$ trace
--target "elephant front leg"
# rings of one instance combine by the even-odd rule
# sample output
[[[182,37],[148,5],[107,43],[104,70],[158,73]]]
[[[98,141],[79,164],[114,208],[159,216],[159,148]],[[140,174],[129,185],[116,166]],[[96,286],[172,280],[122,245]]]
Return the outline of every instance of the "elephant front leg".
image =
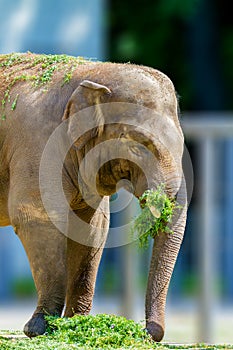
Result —
[[[99,205],[96,211],[94,211],[90,208],[88,208],[84,211],[80,212],[76,212],[78,219],[83,221],[83,231],[81,232],[82,221],[79,221],[79,229],[76,236],[76,228],[77,226],[73,215],[74,223],[70,217],[69,228],[69,238],[67,242],[67,284],[66,305],[65,316],[70,317],[76,314],[88,314],[91,310],[95,287],[97,273],[104,246],[107,236],[109,225],[109,200],[105,197]]]
[[[66,272],[65,265],[66,261],[65,257],[66,239],[62,234],[57,231],[51,223],[43,224],[37,221],[31,221],[26,225],[22,225],[17,228],[17,233],[24,247],[28,257],[38,296],[38,302],[37,307],[31,318],[24,327],[24,332],[27,336],[32,337],[44,334],[46,329],[46,322],[44,316],[49,315],[61,315],[64,306],[66,285]]]
[[[101,248],[95,248],[82,245],[72,240],[68,239],[67,262],[68,274],[67,291],[66,304],[65,317],[71,317],[75,314],[88,314],[91,310],[94,293],[97,272],[103,249]]]
[[[185,225],[186,211],[184,208],[183,212],[174,226],[174,233],[169,233],[161,232],[155,237],[154,242],[148,281],[146,296],[146,328],[151,335],[154,341],[161,341],[164,335],[165,329],[165,307],[168,288],[178,253],[182,242]]]

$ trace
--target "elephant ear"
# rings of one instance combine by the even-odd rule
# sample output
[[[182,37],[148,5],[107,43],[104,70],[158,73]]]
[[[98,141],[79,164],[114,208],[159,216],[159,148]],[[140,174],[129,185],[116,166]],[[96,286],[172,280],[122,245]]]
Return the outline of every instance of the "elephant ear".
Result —
[[[100,104],[104,102],[104,98],[111,94],[111,90],[107,87],[103,85],[87,80],[83,80],[73,93],[71,97],[66,106],[66,108],[63,116],[63,120],[69,119],[69,124],[68,131],[74,144],[75,148],[79,150],[86,144],[95,136],[99,136],[103,133],[104,125],[104,116],[101,110]],[[78,117],[78,112],[92,106],[94,107],[87,110],[88,116],[85,121],[85,111],[81,118]],[[88,130],[88,131],[82,133],[81,129],[82,130]],[[77,140],[77,131],[80,135]],[[87,127],[90,125],[90,128]],[[93,114],[90,116],[89,114]]]

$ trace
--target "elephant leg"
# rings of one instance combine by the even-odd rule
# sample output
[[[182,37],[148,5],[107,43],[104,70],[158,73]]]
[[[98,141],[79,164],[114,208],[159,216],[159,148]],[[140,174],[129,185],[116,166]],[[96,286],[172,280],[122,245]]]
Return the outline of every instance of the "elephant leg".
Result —
[[[65,316],[67,317],[71,317],[75,314],[88,314],[91,310],[94,293],[97,272],[103,249],[90,247],[83,245],[69,239],[67,243],[67,267],[68,271],[67,294]]]
[[[86,210],[87,215],[79,213],[79,218],[82,218],[88,224],[86,233],[88,237],[88,245],[85,244],[86,239],[75,239],[72,233],[73,239],[68,238],[67,245],[67,284],[66,305],[65,316],[70,317],[76,314],[88,314],[91,310],[95,287],[97,272],[107,235],[109,224],[108,204],[109,205],[108,199],[105,199],[93,215],[93,210]],[[93,236],[93,240],[89,238]],[[90,213],[92,213],[90,218]]]
[[[38,296],[38,302],[37,307],[31,318],[26,324],[24,328],[24,332],[27,336],[32,337],[40,335],[44,333],[46,329],[46,322],[44,318],[45,315],[61,315],[64,306],[66,286],[66,270],[65,265],[66,261],[65,257],[66,241],[66,237],[60,233],[56,229],[50,222],[42,222],[32,217],[29,222],[18,223],[16,227],[16,231],[25,249],[30,265]]]
[[[174,233],[169,233],[161,232],[155,237],[153,247],[150,269],[149,272],[146,296],[146,327],[154,341],[161,341],[164,335],[165,327],[165,310],[166,298],[169,284],[173,270],[183,237],[185,226],[186,210],[184,207],[178,220],[173,227]]]

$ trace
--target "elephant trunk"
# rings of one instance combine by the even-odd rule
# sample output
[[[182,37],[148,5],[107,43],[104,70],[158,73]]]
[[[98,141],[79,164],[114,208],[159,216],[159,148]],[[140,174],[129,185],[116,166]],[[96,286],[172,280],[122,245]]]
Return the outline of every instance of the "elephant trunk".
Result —
[[[181,245],[185,228],[186,216],[187,209],[185,180],[183,179],[181,187],[177,195],[179,202],[182,206],[181,209],[177,209],[173,218],[172,229],[173,233],[160,232],[159,234],[155,236],[154,241],[150,267],[146,295],[146,328],[151,335],[154,341],[161,341],[164,335],[165,323],[164,319],[165,317],[165,310],[166,298],[169,284],[178,253]]]

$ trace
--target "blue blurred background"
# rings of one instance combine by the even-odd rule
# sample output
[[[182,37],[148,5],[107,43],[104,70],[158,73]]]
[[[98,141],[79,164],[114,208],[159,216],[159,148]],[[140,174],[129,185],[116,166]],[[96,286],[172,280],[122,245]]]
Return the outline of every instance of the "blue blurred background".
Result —
[[[19,52],[29,51],[39,53],[62,53],[118,62],[129,62],[151,66],[164,72],[172,79],[180,96],[181,118],[186,138],[186,144],[192,159],[194,170],[194,189],[188,217],[186,233],[173,276],[169,292],[166,340],[175,341],[204,341],[233,342],[232,328],[233,324],[233,236],[232,232],[233,216],[233,112],[232,85],[233,71],[232,67],[233,55],[233,22],[225,0],[146,0],[142,3],[138,0],[128,0],[122,3],[111,0],[49,0],[0,0],[0,53]],[[136,243],[128,246],[105,250],[99,271],[93,312],[115,312],[138,320],[144,317],[144,298],[149,260],[149,252],[138,251]],[[28,319],[35,303],[35,292],[26,256],[17,237],[10,228],[0,228],[0,328],[18,328]],[[112,215],[112,227],[121,219]],[[23,305],[24,312],[19,305]]]

